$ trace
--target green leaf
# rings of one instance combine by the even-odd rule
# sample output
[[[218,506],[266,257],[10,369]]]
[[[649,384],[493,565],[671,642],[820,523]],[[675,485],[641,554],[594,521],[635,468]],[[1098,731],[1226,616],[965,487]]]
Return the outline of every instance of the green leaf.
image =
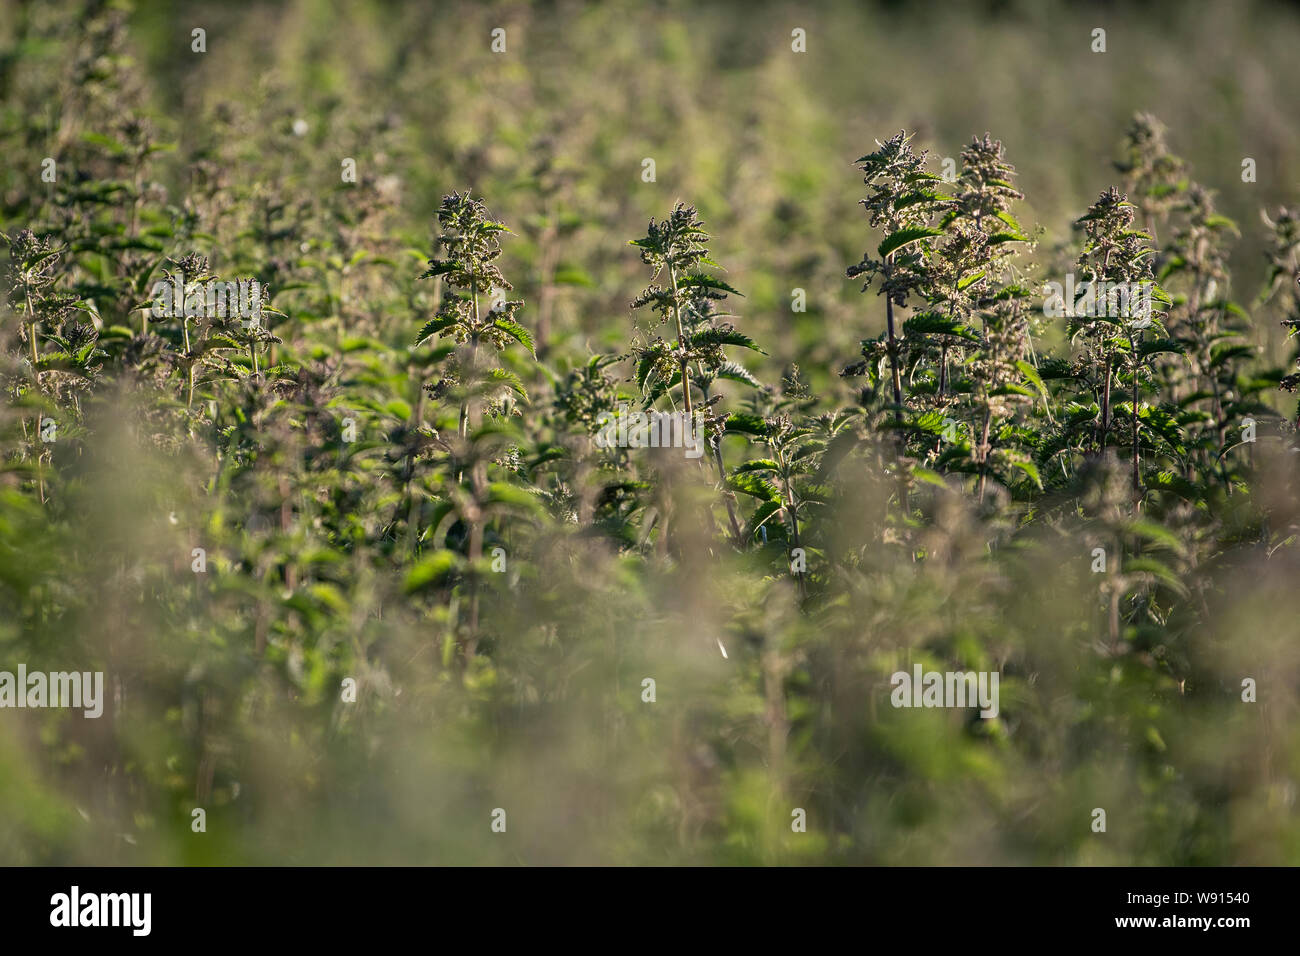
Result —
[[[541,504],[536,495],[525,488],[505,482],[492,482],[488,488],[487,501],[492,504],[504,505],[532,512],[541,511]]]
[[[942,231],[934,228],[917,226],[900,229],[884,239],[878,249],[878,254],[883,260],[894,252],[912,243],[926,239],[943,235]]]
[[[405,593],[410,594],[425,588],[442,584],[457,570],[463,558],[456,553],[445,549],[440,549],[424,557],[407,573],[404,583]]]
[[[501,368],[491,368],[488,373],[488,378],[495,382],[506,385],[522,398],[527,399],[527,392],[521,380],[517,374],[509,370]]]
[[[692,274],[679,279],[678,286],[684,288],[699,288],[722,291],[742,297],[744,295],[726,283],[714,277],[703,274]]]
[[[588,273],[577,267],[570,266],[557,269],[552,278],[553,284],[587,287],[595,287],[595,282]]]
[[[1143,556],[1125,560],[1123,569],[1125,574],[1142,573],[1147,573],[1151,574],[1164,583],[1182,597],[1187,597],[1190,593],[1188,589],[1173,571],[1164,563],[1154,558]]]
[[[919,189],[901,196],[894,205],[894,209],[903,209],[914,205],[953,202],[951,198],[930,189]]]
[[[1033,462],[1025,460],[1012,460],[1011,466],[1024,472],[1041,491],[1042,484],[1040,475],[1036,465]]]
[[[733,361],[726,361],[714,371],[718,378],[739,382],[754,388],[762,388],[761,382],[741,364]]]
[[[763,350],[758,347],[752,338],[736,329],[719,328],[715,327],[701,330],[690,335],[688,339],[688,345],[693,349],[703,346],[716,345],[733,345],[743,347],[764,354]]]
[[[1136,518],[1125,521],[1123,528],[1125,532],[1141,537],[1153,544],[1162,545],[1179,554],[1183,553],[1184,547],[1181,541],[1177,535],[1162,525],[1148,518]]]
[[[921,312],[905,320],[903,327],[905,334],[936,335],[947,335],[975,342],[981,341],[978,332],[945,315],[935,312]]]
[[[535,357],[534,341],[528,330],[518,323],[510,319],[499,317],[494,320],[494,325],[502,330],[525,346]]]
[[[942,475],[934,470],[917,465],[913,465],[909,473],[918,480],[932,484],[946,489],[947,485]]]
[[[1016,362],[1016,366],[1029,382],[1037,388],[1045,402],[1049,399],[1048,391],[1042,378],[1031,363],[1021,360]]]
[[[740,413],[732,413],[727,416],[724,427],[725,432],[729,434],[745,434],[764,438],[768,433],[768,425],[762,416]]]
[[[771,482],[755,474],[747,473],[740,473],[728,478],[726,484],[731,490],[743,493],[765,501],[780,502],[780,494]]]
[[[763,471],[778,472],[779,466],[775,459],[767,458],[750,459],[735,469],[734,474],[739,474],[758,471]]]
[[[458,319],[453,316],[445,316],[428,321],[420,331],[416,341],[416,347],[424,345],[429,339],[450,329],[458,324]]]

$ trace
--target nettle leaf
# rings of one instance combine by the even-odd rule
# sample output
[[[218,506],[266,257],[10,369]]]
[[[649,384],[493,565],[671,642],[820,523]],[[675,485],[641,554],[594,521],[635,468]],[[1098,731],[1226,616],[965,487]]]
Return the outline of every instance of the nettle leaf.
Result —
[[[943,235],[941,230],[929,227],[917,227],[902,228],[884,239],[878,248],[878,254],[882,260],[894,252],[912,243],[926,239]]]
[[[1021,471],[1041,490],[1043,486],[1038,468],[1032,461],[1024,460],[1014,460],[1010,463],[1012,467]]]
[[[507,369],[497,367],[489,370],[488,378],[493,381],[507,386],[525,400],[528,398],[524,385],[517,374]]]
[[[1207,217],[1204,223],[1207,228],[1214,230],[1225,229],[1235,234],[1240,235],[1239,229],[1237,223],[1232,219],[1226,216],[1219,214],[1214,214]]]
[[[404,583],[404,590],[408,595],[429,587],[435,587],[445,584],[464,565],[464,558],[455,552],[445,549],[439,549],[424,557],[407,573]]]
[[[1049,400],[1049,394],[1044,381],[1036,368],[1027,361],[1019,360],[1015,363],[1017,368],[1031,384],[1037,388],[1044,401]]]
[[[931,469],[923,467],[915,464],[910,470],[911,476],[916,479],[945,489],[947,488],[947,484],[942,474]]]
[[[1254,346],[1241,344],[1234,344],[1212,349],[1211,367],[1219,368],[1230,362],[1240,359],[1249,358],[1255,354]]]
[[[575,266],[565,266],[556,270],[552,277],[553,285],[567,285],[585,287],[594,287],[596,283],[587,272]]]
[[[643,392],[655,382],[652,375],[662,360],[666,358],[668,353],[667,347],[660,343],[642,353],[637,366],[636,378],[638,386]]]
[[[1185,349],[1181,342],[1167,338],[1161,338],[1139,343],[1138,354],[1144,358],[1155,354],[1170,353],[1184,353]]]
[[[1177,574],[1164,563],[1154,558],[1147,556],[1141,557],[1130,557],[1124,561],[1124,574],[1149,573],[1182,597],[1187,597],[1190,593]]]
[[[743,434],[761,437],[765,437],[769,432],[766,420],[762,416],[740,413],[732,413],[727,416],[724,427],[725,432],[731,434]]]
[[[1184,553],[1184,546],[1176,534],[1162,525],[1148,518],[1139,517],[1125,522],[1123,528],[1126,533],[1133,534],[1143,538],[1152,544],[1161,545],[1179,554]]]
[[[950,198],[930,189],[919,189],[901,196],[894,205],[897,210],[921,204],[950,203],[954,201]]]
[[[1004,287],[984,301],[993,303],[1034,297],[1036,293],[1022,285],[1017,284],[1013,284]]]
[[[904,423],[904,427],[927,434],[936,435],[942,435],[946,427],[945,416],[941,411],[931,411],[910,418]]]
[[[733,345],[747,348],[762,354],[767,354],[759,348],[752,338],[736,329],[715,328],[703,329],[688,336],[688,345],[694,349],[711,345]]]
[[[775,472],[779,471],[779,465],[774,459],[768,458],[751,459],[745,462],[735,469],[734,474],[739,474],[760,471],[766,471]]]
[[[416,341],[416,346],[419,347],[435,336],[443,333],[457,325],[458,319],[453,316],[445,316],[428,321],[421,329]]]
[[[1154,476],[1148,476],[1146,482],[1147,488],[1153,490],[1167,491],[1189,501],[1199,501],[1205,499],[1205,490],[1200,486],[1173,472],[1165,470],[1160,472]]]
[[[1023,235],[1024,230],[1014,216],[1007,211],[1003,210],[995,213],[995,217],[1009,227],[1012,233]]]
[[[429,260],[429,268],[419,278],[430,278],[439,277],[457,272],[460,267],[455,261],[447,260]]]
[[[115,155],[122,155],[129,151],[127,145],[109,136],[95,132],[85,132],[80,136],[83,142],[100,147]]]
[[[726,292],[744,298],[743,294],[728,284],[714,277],[703,274],[692,274],[679,279],[678,286],[684,288],[699,288]]]
[[[758,538],[761,529],[770,522],[780,528],[780,522],[775,522],[771,520],[782,513],[782,504],[778,501],[764,501],[756,508],[747,525],[747,537],[751,539]]]
[[[214,334],[203,340],[191,354],[198,355],[217,349],[242,349],[243,347],[240,343],[226,336]]]
[[[781,498],[780,494],[773,483],[756,474],[748,473],[739,473],[728,478],[726,484],[731,490],[739,492],[767,501],[780,502]]]
[[[762,388],[761,382],[741,364],[733,361],[726,361],[715,370],[716,377],[738,382],[756,388]]]
[[[504,482],[492,482],[488,488],[487,501],[492,504],[502,505],[532,512],[541,512],[542,504],[536,494],[524,487]]]
[[[535,355],[534,341],[528,330],[518,323],[510,319],[497,317],[494,322],[494,326],[501,329],[525,346],[531,354]]]
[[[923,312],[912,316],[905,321],[903,327],[905,334],[923,334],[948,335],[974,342],[980,342],[979,332],[943,314],[934,312]]]

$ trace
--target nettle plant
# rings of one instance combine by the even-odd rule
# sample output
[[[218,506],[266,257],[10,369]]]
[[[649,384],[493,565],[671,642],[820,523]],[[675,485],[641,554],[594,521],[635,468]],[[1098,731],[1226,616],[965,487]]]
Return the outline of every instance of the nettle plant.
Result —
[[[458,433],[464,441],[477,410],[471,398],[481,390],[479,349],[482,344],[501,352],[512,343],[520,343],[533,353],[532,336],[514,317],[524,301],[506,299],[504,293],[514,289],[502,273],[496,260],[501,256],[500,236],[511,232],[505,224],[491,219],[482,200],[475,199],[468,193],[454,192],[444,198],[436,217],[441,231],[436,243],[443,256],[429,259],[429,268],[420,278],[439,278],[445,290],[435,316],[422,327],[415,343],[418,347],[436,336],[469,346],[458,355],[451,373],[465,394],[461,404]],[[485,379],[494,384],[507,383],[523,390],[516,375],[494,365],[486,369]]]
[[[1155,243],[1154,271],[1158,282],[1168,290],[1171,301],[1166,323],[1173,349],[1152,355],[1151,369],[1158,380],[1158,391],[1169,399],[1170,411],[1187,430],[1187,446],[1194,450],[1203,468],[1218,462],[1224,476],[1227,472],[1224,456],[1233,422],[1253,413],[1271,414],[1256,396],[1270,386],[1268,378],[1246,376],[1244,366],[1257,352],[1249,342],[1250,320],[1244,309],[1229,297],[1231,276],[1227,266],[1231,241],[1240,234],[1234,221],[1216,212],[1213,192],[1190,179],[1188,164],[1168,150],[1165,127],[1148,113],[1135,115],[1125,135],[1125,158],[1116,164],[1139,220]]]
[[[1113,186],[1100,196],[1078,223],[1084,234],[1084,244],[1076,264],[1086,291],[1075,304],[1069,328],[1072,338],[1081,343],[1085,375],[1100,402],[1094,449],[1104,452],[1113,433],[1116,404],[1115,386],[1126,382],[1132,483],[1135,494],[1141,494],[1142,385],[1151,381],[1150,356],[1178,348],[1169,338],[1160,317],[1170,298],[1154,281],[1150,235],[1133,227],[1135,207]],[[1159,334],[1148,341],[1147,333]]]
[[[887,366],[889,381],[889,392],[897,422],[902,423],[904,410],[903,369],[905,357],[895,310],[908,307],[910,298],[921,296],[932,281],[927,262],[936,240],[944,231],[931,225],[950,200],[933,187],[943,180],[925,169],[925,152],[915,153],[905,132],[901,131],[874,151],[856,161],[871,192],[859,202],[868,212],[868,225],[884,234],[875,254],[865,253],[860,263],[847,269],[848,278],[864,278],[863,292],[877,284],[877,294],[885,297],[885,331],[882,337],[863,344],[864,361],[846,370],[846,374],[867,374],[878,389]]]
[[[533,337],[515,318],[524,301],[504,297],[513,287],[499,268],[500,238],[511,230],[490,216],[483,201],[455,191],[444,198],[438,213],[438,252],[421,278],[435,278],[442,283],[440,306],[417,336],[416,348],[439,336],[459,346],[457,353],[447,355],[442,381],[423,384],[413,419],[412,439],[401,476],[408,500],[407,547],[413,555],[423,532],[435,537],[445,520],[455,517],[464,553],[443,547],[425,559],[416,578],[420,582],[441,578],[457,567],[468,587],[469,605],[464,621],[463,645],[466,659],[473,659],[480,636],[480,608],[485,572],[485,546],[491,522],[499,514],[532,510],[532,498],[504,482],[490,480],[489,467],[509,467],[511,457],[510,397],[500,398],[502,391],[526,400],[527,394],[517,374],[498,365],[484,365],[480,351],[484,346],[499,354],[513,344],[522,344],[533,354]],[[412,481],[418,456],[428,447],[451,450],[455,480],[438,479],[440,491],[425,532],[421,531],[421,501]],[[421,424],[426,396],[459,398],[456,445],[451,446],[434,431],[425,433]]]
[[[674,405],[678,398],[687,421],[699,420],[707,435],[718,482],[726,480],[720,440],[726,418],[714,411],[722,395],[711,390],[719,379],[731,380],[753,388],[760,383],[742,364],[728,357],[724,348],[732,346],[762,352],[751,338],[724,320],[731,316],[717,312],[713,304],[739,292],[725,282],[701,270],[705,267],[721,268],[707,255],[709,238],[694,206],[679,202],[663,221],[650,220],[646,236],[629,242],[640,250],[642,261],[651,268],[651,284],[630,303],[633,310],[649,306],[663,324],[675,332],[675,340],[657,335],[648,343],[633,346],[637,381],[648,409],[662,398]],[[722,495],[734,537],[739,540],[742,529],[730,494]]]
[[[1260,213],[1269,231],[1266,253],[1269,269],[1266,283],[1260,297],[1262,302],[1274,302],[1282,313],[1281,322],[1291,338],[1300,334],[1300,240],[1300,208],[1280,207],[1271,218],[1267,213]],[[1292,394],[1300,389],[1300,372],[1291,372],[1280,379],[1279,387]],[[1297,411],[1296,427],[1300,429],[1300,411]]]
[[[925,153],[916,154],[902,131],[858,162],[871,192],[861,203],[869,211],[868,223],[883,234],[877,250],[847,271],[850,278],[866,277],[863,292],[875,284],[886,303],[884,336],[862,342],[864,360],[846,368],[844,375],[865,375],[882,384],[887,367],[896,428],[907,438],[907,449],[951,472],[977,473],[981,499],[991,470],[1009,484],[1014,470],[1038,485],[1038,471],[1030,452],[1020,447],[1027,437],[1007,425],[1016,407],[1046,396],[1046,387],[1032,364],[1029,321],[1025,303],[1031,293],[1018,282],[1017,247],[1032,242],[1011,212],[1011,203],[1023,197],[1013,184],[1014,168],[1006,161],[1002,144],[988,135],[974,138],[962,153],[963,166],[952,196],[941,192],[942,180],[925,169]],[[913,311],[898,327],[898,313],[910,307]]]
[[[58,420],[43,418],[46,413],[57,415],[61,407],[80,412],[80,396],[91,388],[101,368],[105,352],[98,347],[98,335],[94,325],[77,317],[79,303],[76,296],[56,290],[59,263],[67,250],[49,237],[39,237],[30,230],[19,230],[12,238],[0,235],[8,246],[7,297],[11,309],[20,317],[19,342],[25,346],[21,375],[7,384],[7,391],[20,403],[33,411],[32,417],[21,419],[26,458],[33,463],[40,495],[45,500],[44,463],[52,456],[47,421],[53,421],[57,433]]]

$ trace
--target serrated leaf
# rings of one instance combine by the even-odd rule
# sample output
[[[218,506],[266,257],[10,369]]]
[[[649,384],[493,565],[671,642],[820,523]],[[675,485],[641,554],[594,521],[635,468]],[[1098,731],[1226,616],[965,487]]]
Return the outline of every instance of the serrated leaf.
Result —
[[[878,254],[883,260],[894,252],[912,243],[926,239],[943,235],[942,231],[934,228],[917,226],[900,229],[884,239],[878,248]]]
[[[494,325],[502,330],[525,346],[531,354],[535,355],[534,341],[527,329],[518,323],[510,319],[498,317],[494,320]]]

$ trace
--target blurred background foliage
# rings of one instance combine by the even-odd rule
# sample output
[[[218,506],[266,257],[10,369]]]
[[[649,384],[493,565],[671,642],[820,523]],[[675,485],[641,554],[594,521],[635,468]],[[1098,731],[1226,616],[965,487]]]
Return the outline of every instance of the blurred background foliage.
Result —
[[[765,349],[749,367],[773,386],[798,365],[812,416],[855,405],[859,389],[839,372],[884,325],[879,303],[843,274],[870,244],[854,160],[905,127],[936,164],[988,129],[1015,162],[1042,275],[1060,275],[1073,258],[1071,225],[1111,183],[1129,117],[1148,110],[1168,124],[1170,145],[1242,229],[1228,260],[1260,370],[1291,359],[1279,304],[1255,305],[1270,235],[1258,216],[1300,195],[1300,14],[1288,4],[1216,2],[1086,7],[1056,2],[831,4],[239,2],[3,2],[0,6],[0,230],[30,230],[63,248],[37,310],[49,331],[72,316],[99,333],[93,351],[73,341],[24,386],[26,304],[6,308],[0,487],[0,670],[104,670],[110,699],[100,721],[66,710],[0,711],[0,862],[11,864],[801,864],[1279,864],[1299,861],[1300,643],[1294,432],[1282,428],[1215,497],[1213,526],[1189,518],[1153,549],[1169,559],[1174,585],[1132,599],[1177,608],[1160,624],[1126,606],[1122,653],[1105,641],[1107,608],[1089,564],[1106,502],[1036,524],[1039,503],[992,513],[949,481],[916,489],[906,522],[885,505],[897,489],[883,468],[841,468],[807,533],[825,570],[802,595],[778,535],[735,548],[687,522],[670,550],[645,517],[670,491],[680,515],[704,507],[668,464],[620,467],[627,486],[597,482],[574,451],[576,393],[593,354],[628,355],[645,267],[626,243],[681,198],[699,207],[746,333]],[[434,248],[440,197],[467,188],[513,229],[500,261],[537,348],[501,352],[522,393],[482,398],[491,419],[456,460],[493,468],[491,488],[458,481],[438,445],[457,432],[457,405],[429,389],[449,351],[414,342],[444,293],[418,278]],[[274,338],[208,364],[189,388],[179,325],[144,320],[149,284],[166,273],[258,278],[271,290]],[[889,707],[889,674],[913,666],[1002,671],[1000,718]],[[615,362],[596,396],[635,395],[629,367]],[[33,420],[56,417],[58,440],[33,456]],[[1043,324],[1041,349],[1065,347],[1063,323]],[[1272,392],[1261,399],[1290,419],[1294,401]],[[1259,703],[1241,703],[1241,678],[1259,681]],[[491,547],[504,547],[506,572],[487,571]],[[1108,810],[1107,833],[1090,831],[1092,808]],[[508,811],[507,833],[490,832],[492,809]],[[791,53],[793,28],[807,30],[807,54]],[[1258,182],[1241,182],[1242,158],[1257,160]],[[792,809],[807,810],[807,833],[791,832]],[[1090,52],[1096,26],[1107,29],[1107,53]],[[340,182],[343,159],[356,159],[357,183]],[[506,29],[507,52],[489,52],[495,27]],[[192,808],[207,810],[206,833],[191,831]],[[807,291],[807,312],[790,311],[792,289]],[[191,52],[192,29],[206,30],[206,53]],[[57,160],[57,181],[41,181],[43,158]]]

